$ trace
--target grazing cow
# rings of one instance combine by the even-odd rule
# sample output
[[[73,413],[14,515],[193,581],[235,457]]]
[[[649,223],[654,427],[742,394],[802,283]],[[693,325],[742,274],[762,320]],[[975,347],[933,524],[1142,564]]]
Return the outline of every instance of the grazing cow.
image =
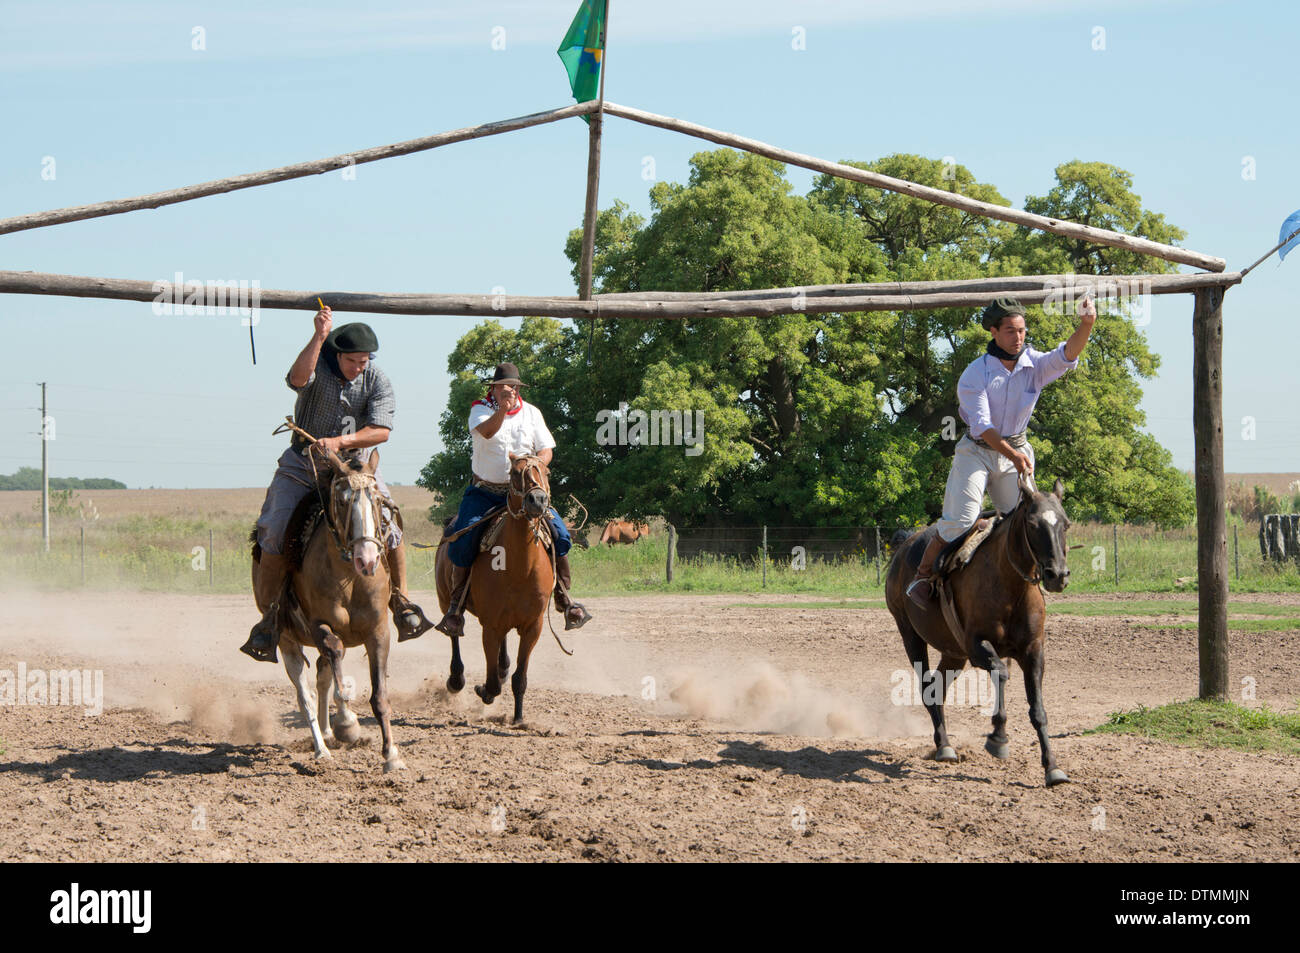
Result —
[[[650,535],[650,528],[648,524],[621,520],[617,520],[606,523],[600,541],[611,546],[616,543],[633,544],[640,538]]]

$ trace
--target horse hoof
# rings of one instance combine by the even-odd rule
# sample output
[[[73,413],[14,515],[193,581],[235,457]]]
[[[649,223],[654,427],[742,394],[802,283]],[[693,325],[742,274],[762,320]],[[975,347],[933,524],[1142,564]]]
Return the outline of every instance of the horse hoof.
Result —
[[[494,701],[496,695],[494,694],[489,695],[484,685],[476,685],[474,688],[475,693],[485,705],[490,704]]]
[[[991,755],[1000,760],[1006,760],[1009,756],[1009,744],[1006,742],[999,742],[989,737],[985,744],[985,748]]]
[[[462,674],[456,674],[448,677],[446,681],[446,687],[448,691],[454,694],[462,691],[465,685],[465,680]]]
[[[354,744],[360,739],[361,733],[359,723],[353,722],[349,724],[336,725],[334,729],[334,735],[341,742],[345,744]]]
[[[405,771],[407,766],[402,758],[396,757],[385,762],[383,770],[385,774],[391,773],[397,771]]]
[[[951,746],[943,746],[936,751],[935,760],[944,763],[957,763],[959,759],[957,754]]]
[[[327,747],[315,753],[314,757],[315,761],[332,760],[332,755]]]
[[[1062,770],[1058,768],[1054,768],[1046,771],[1046,786],[1050,787],[1069,782],[1068,775]]]

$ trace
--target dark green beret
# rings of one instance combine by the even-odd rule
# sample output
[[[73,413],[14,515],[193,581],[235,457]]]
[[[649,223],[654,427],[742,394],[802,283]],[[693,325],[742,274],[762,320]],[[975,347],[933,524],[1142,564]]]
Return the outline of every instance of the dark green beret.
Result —
[[[378,350],[378,342],[375,333],[366,323],[354,322],[336,328],[331,331],[326,340],[326,344],[335,351],[340,353],[373,352]]]
[[[983,312],[981,318],[981,324],[987,330],[991,330],[1000,323],[1003,318],[1012,315],[1019,315],[1024,317],[1026,313],[1024,308],[1017,299],[1009,297],[995,299]]]

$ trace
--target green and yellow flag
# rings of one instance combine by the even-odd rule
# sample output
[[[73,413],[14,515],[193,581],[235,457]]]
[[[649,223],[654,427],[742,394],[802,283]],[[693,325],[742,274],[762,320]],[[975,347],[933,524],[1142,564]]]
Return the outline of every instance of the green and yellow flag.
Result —
[[[605,0],[584,0],[557,51],[567,71],[574,98],[578,103],[597,99],[599,92],[600,71],[603,57],[603,38],[606,9]]]

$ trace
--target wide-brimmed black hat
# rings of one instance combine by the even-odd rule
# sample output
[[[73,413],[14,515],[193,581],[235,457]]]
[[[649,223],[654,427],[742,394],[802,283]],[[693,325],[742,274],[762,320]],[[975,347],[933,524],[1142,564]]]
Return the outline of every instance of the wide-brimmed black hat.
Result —
[[[1012,315],[1026,316],[1025,308],[1018,300],[1012,297],[1003,297],[997,299],[987,306],[981,316],[981,324],[987,330],[991,330],[1000,323],[1003,318]]]
[[[506,383],[513,384],[517,386],[525,386],[521,380],[518,368],[512,363],[507,362],[497,365],[494,376],[491,381],[492,384],[501,383]]]
[[[374,332],[366,323],[354,322],[333,329],[327,337],[326,343],[330,348],[339,353],[373,352],[378,350],[378,341]]]

